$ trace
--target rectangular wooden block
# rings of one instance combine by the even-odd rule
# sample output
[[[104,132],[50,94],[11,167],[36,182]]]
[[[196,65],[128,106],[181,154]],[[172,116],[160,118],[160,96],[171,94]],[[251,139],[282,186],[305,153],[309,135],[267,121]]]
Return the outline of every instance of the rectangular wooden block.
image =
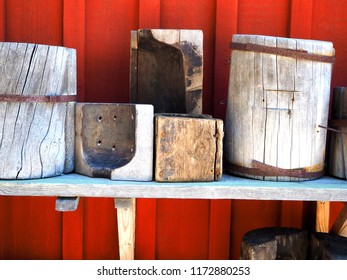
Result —
[[[209,181],[220,180],[222,173],[222,151],[223,129],[223,121],[205,116],[195,117],[188,115],[177,115],[162,114],[155,116],[155,180],[160,182],[173,181]]]

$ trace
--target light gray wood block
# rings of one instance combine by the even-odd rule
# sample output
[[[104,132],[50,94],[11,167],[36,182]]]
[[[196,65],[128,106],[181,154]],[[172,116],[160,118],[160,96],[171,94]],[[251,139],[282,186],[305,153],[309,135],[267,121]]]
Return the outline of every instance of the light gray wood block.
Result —
[[[106,103],[102,104],[98,103],[78,103],[76,106],[76,164],[75,169],[77,173],[83,174],[92,177],[105,177],[114,180],[123,180],[150,181],[153,177],[153,105],[126,104]]]

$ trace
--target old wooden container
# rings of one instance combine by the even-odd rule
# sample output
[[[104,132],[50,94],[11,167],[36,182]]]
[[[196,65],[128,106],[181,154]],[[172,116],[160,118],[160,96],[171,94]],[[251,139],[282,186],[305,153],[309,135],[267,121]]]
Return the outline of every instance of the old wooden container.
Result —
[[[153,179],[153,137],[154,133],[153,114],[153,105],[105,103],[76,103],[76,163],[75,172],[92,177],[105,177],[114,180],[124,180],[149,181]]]
[[[162,182],[187,181],[210,181],[219,180],[222,175],[222,151],[223,129],[223,121],[206,116],[198,116],[171,114],[159,114],[155,116],[155,180]]]
[[[0,43],[0,142],[0,179],[30,179],[54,176],[73,171],[74,167],[74,106],[76,98],[76,53],[74,49],[55,46],[21,43]]]
[[[329,170],[329,174],[336,177],[343,179],[347,179],[347,87],[336,87],[333,93],[332,104],[331,121],[329,122],[330,132],[329,160],[328,162]]]
[[[153,104],[155,113],[183,113],[202,114],[202,109],[203,64],[203,34],[201,30],[182,30],[160,29],[140,29],[131,32],[131,38],[130,85],[131,102],[143,104]]]
[[[229,86],[228,104],[225,125],[226,140],[225,145],[225,160],[226,172],[247,177],[266,180],[295,181],[307,180],[321,177],[324,172],[324,164],[326,148],[326,138],[327,130],[321,127],[327,126],[329,105],[331,76],[334,57],[334,49],[331,42],[316,41],[253,35],[234,35],[231,44],[232,51]]]

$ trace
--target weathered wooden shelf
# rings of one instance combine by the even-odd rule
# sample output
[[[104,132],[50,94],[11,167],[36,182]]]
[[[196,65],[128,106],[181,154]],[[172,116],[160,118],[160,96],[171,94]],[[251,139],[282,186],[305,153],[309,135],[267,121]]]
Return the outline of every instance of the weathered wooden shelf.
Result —
[[[260,200],[287,200],[310,201],[347,201],[347,181],[330,177],[325,177],[315,180],[300,182],[278,182],[254,180],[236,177],[223,174],[221,181],[208,182],[180,183],[161,183],[152,181],[148,182],[126,181],[113,181],[109,179],[93,178],[73,173],[50,178],[23,180],[0,180],[0,195],[5,196],[47,196],[70,197],[101,197],[124,198],[168,198],[191,199],[237,199]]]

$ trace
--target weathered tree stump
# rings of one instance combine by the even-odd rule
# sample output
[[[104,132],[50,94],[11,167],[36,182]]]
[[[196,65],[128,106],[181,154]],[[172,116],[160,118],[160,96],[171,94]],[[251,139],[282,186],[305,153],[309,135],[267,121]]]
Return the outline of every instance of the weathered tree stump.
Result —
[[[310,258],[314,260],[347,260],[347,238],[338,235],[325,233],[311,233],[311,241]]]
[[[309,243],[307,231],[293,228],[269,227],[271,228],[262,228],[249,231],[244,235],[241,246],[241,254],[240,258],[244,260],[303,260],[307,258],[308,254],[308,247]]]
[[[190,115],[180,115],[160,114],[155,116],[155,180],[163,182],[168,181],[210,181],[219,180],[222,175],[222,151],[223,129],[223,121],[206,116],[194,117]]]
[[[332,120],[329,122],[329,126],[335,130],[330,130],[329,164],[329,171],[330,175],[343,179],[347,179],[347,87],[338,87],[334,89],[332,101]]]
[[[76,53],[74,49],[54,46],[22,43],[0,43],[0,160],[0,179],[28,179],[55,176],[73,171],[74,167],[74,106],[76,98]]]
[[[229,87],[228,105],[225,123],[225,162],[226,172],[251,178],[264,180],[287,181],[302,181],[321,177],[324,173],[326,138],[327,131],[320,126],[327,126],[329,105],[332,64],[334,57],[334,49],[332,43],[319,41],[252,35],[246,35],[234,34],[231,45],[232,50]]]
[[[137,31],[132,31],[131,36],[130,86],[131,98],[131,102],[142,104],[154,104],[154,113],[183,113],[202,114],[202,108],[203,63],[203,35],[201,30],[178,30],[156,29],[142,29]]]
[[[153,180],[153,139],[154,135],[153,112],[153,105],[147,105],[106,103],[77,103],[76,108],[76,172],[82,174],[92,177],[105,177],[114,180],[125,180],[148,181]]]

